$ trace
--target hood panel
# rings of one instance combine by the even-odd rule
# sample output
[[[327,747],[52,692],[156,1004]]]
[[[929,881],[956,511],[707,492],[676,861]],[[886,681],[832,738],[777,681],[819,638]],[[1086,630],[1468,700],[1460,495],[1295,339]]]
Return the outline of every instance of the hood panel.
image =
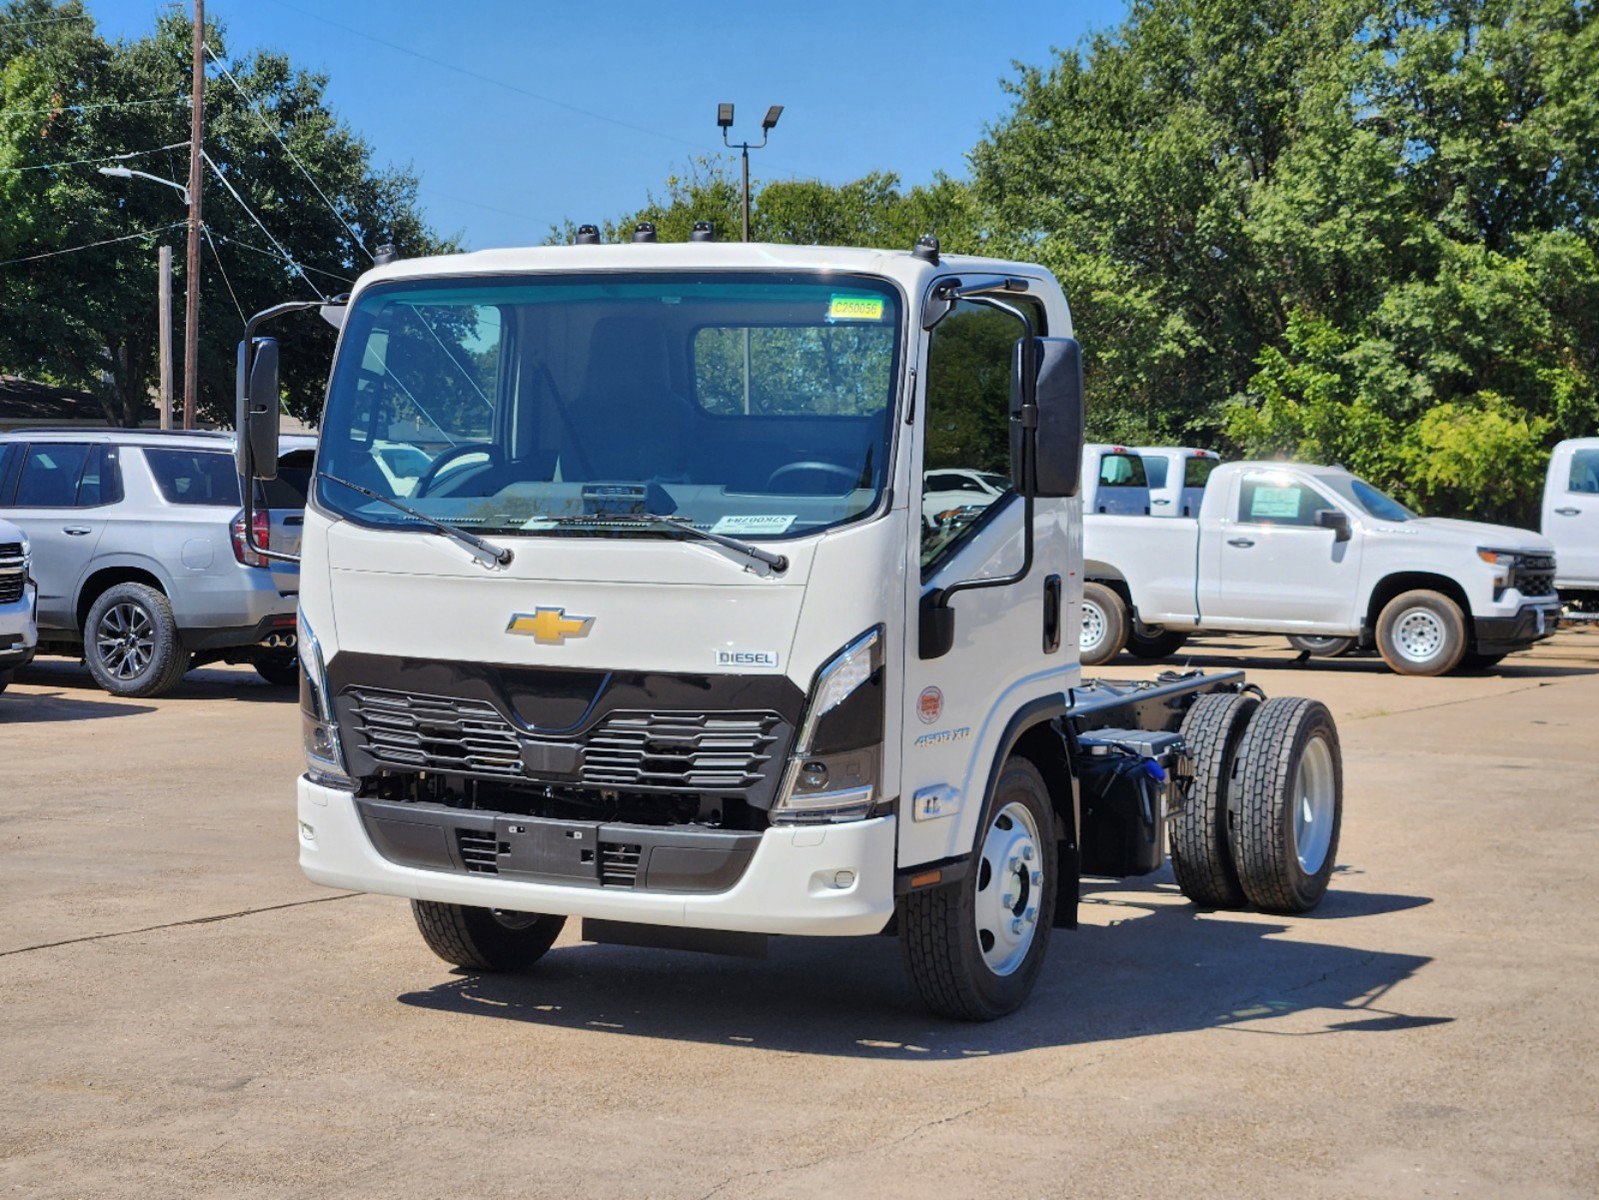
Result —
[[[1406,524],[1418,527],[1428,533],[1447,535],[1464,543],[1469,541],[1474,549],[1480,546],[1512,551],[1525,551],[1531,553],[1553,553],[1552,543],[1538,533],[1520,528],[1447,518],[1420,518]]]
[[[758,576],[718,548],[685,542],[638,539],[502,538],[517,554],[510,567],[490,571],[443,537],[359,529],[341,521],[327,531],[333,605],[340,651],[534,667],[698,673],[786,673],[811,559],[809,546],[783,547],[792,564],[783,576]],[[507,630],[516,616],[526,615],[521,633]],[[564,619],[554,613],[539,618],[539,609],[564,610]]]

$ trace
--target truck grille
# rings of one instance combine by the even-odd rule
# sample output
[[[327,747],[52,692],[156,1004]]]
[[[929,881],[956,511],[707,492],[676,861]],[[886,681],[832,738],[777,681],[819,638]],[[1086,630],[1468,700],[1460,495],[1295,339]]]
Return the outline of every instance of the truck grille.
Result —
[[[642,846],[637,844],[610,842],[601,841],[600,846],[600,881],[602,886],[633,888],[637,883],[640,865]]]
[[[456,832],[460,857],[468,873],[498,874],[498,859],[499,845],[495,832],[458,828]]]
[[[617,787],[667,787],[688,790],[745,788],[758,780],[770,754],[780,719],[773,713],[614,713],[589,733],[582,771],[584,782]]]
[[[775,712],[658,712],[614,711],[575,739],[561,739],[579,750],[573,782],[591,787],[622,790],[731,791],[749,788],[761,780],[785,725]],[[379,766],[495,778],[526,779],[520,734],[495,706],[485,701],[353,688],[340,694],[352,749],[368,754]]]
[[[21,598],[25,585],[25,578],[21,544],[16,542],[0,543],[0,604],[12,603]]]
[[[1527,597],[1539,597],[1553,594],[1556,590],[1555,583],[1556,564],[1553,556],[1543,555],[1521,555],[1511,576],[1511,586]]]
[[[384,766],[498,777],[520,777],[523,773],[519,740],[509,723],[490,705],[485,702],[353,688],[344,694],[352,700],[348,711],[355,736],[355,746]]]

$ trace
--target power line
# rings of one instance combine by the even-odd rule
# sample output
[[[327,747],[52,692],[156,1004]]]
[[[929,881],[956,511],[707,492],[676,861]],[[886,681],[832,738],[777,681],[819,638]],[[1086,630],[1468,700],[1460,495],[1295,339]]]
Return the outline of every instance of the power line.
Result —
[[[247,204],[213,160],[201,149],[201,155],[226,190],[245,211],[285,260],[295,267],[301,277],[319,298],[325,301],[327,297],[310,278],[299,264],[278,241],[251,207]]]
[[[0,174],[53,169],[64,167],[124,160],[169,150],[186,147],[188,142],[181,142],[144,151],[138,151],[100,157],[18,167],[0,168]]]
[[[0,266],[7,266],[49,258],[141,238],[149,237],[167,230],[183,226],[187,223],[181,221],[131,234],[58,250],[8,260],[0,261]]]
[[[269,121],[260,101],[242,86],[208,44],[204,44],[205,51],[239,93],[243,96],[284,151],[321,198],[355,243],[370,260],[374,258],[361,238],[317,182],[308,169],[286,142],[273,122]]]
[[[586,109],[557,98],[541,94],[386,40],[360,29],[346,25],[316,13],[302,9],[281,0],[273,0],[278,6],[425,62],[583,116],[635,132],[662,138],[702,150],[710,149],[703,144],[655,129],[642,126]]]
[[[16,27],[51,24],[74,21],[90,20],[92,18],[87,14],[59,17],[0,21],[0,29]]]
[[[202,229],[227,289],[239,314],[241,321],[247,323],[248,319],[231,284],[208,226],[202,225]]]
[[[81,105],[59,105],[38,109],[0,109],[0,116],[16,116],[47,115],[68,112],[78,113],[109,108],[128,108],[158,104],[185,103],[187,98],[179,96],[130,101],[105,102]]]
[[[275,252],[246,243],[221,233],[216,233],[215,237],[222,242],[288,263],[302,270],[316,273],[348,284],[353,282],[352,278],[319,268],[298,263]]]

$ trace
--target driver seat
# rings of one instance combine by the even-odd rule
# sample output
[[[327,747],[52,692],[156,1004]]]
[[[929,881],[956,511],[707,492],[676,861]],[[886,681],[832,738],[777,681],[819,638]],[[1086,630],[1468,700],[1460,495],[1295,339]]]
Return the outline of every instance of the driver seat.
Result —
[[[591,334],[587,374],[571,410],[571,422],[562,456],[562,479],[633,481],[682,478],[685,448],[688,442],[689,413],[686,404],[672,392],[665,332],[656,321],[621,315],[600,318]]]

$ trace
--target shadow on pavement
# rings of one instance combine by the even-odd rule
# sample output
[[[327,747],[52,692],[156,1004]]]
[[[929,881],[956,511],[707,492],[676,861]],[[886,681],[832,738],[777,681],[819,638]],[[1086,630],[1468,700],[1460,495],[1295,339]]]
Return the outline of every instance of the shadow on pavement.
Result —
[[[1289,656],[1262,654],[1254,646],[1231,649],[1222,646],[1209,645],[1176,654],[1156,665],[1182,670],[1193,668],[1292,671],[1363,676],[1394,674],[1377,654],[1358,653],[1334,658],[1309,658],[1301,662]],[[1490,668],[1458,670],[1445,678],[1458,677],[1524,679],[1554,679],[1599,673],[1599,660],[1590,665],[1561,665],[1517,654]],[[1107,665],[1107,671],[1120,662],[1129,660],[1118,659]]]
[[[1388,1032],[1449,1022],[1453,1017],[1408,1014],[1379,1007],[1387,992],[1431,961],[1427,957],[1281,939],[1274,936],[1322,920],[1383,915],[1430,903],[1422,897],[1333,892],[1314,918],[1232,917],[1170,902],[1171,884],[1137,893],[1118,883],[1114,893],[1084,895],[1084,919],[1110,915],[1110,924],[1055,931],[1045,971],[1027,1007],[1007,1020],[974,1026],[933,1017],[919,1006],[902,966],[897,942],[887,937],[850,939],[773,938],[770,958],[760,961],[586,944],[554,950],[532,971],[521,975],[460,974],[434,987],[397,997],[409,1006],[567,1028],[808,1054],[909,1060],[948,1060],[1220,1027],[1301,1036],[1353,1032]]]
[[[155,711],[154,706],[129,702],[111,702],[82,699],[59,692],[44,693],[9,693],[0,696],[0,726],[17,726],[138,715]]]
[[[248,702],[297,701],[296,688],[270,686],[253,671],[203,666],[189,672],[178,686],[158,699],[163,701],[206,700],[227,699]],[[35,661],[17,672],[17,682],[98,695],[105,695],[81,660],[54,657]],[[128,712],[153,711],[147,708],[128,708]]]

